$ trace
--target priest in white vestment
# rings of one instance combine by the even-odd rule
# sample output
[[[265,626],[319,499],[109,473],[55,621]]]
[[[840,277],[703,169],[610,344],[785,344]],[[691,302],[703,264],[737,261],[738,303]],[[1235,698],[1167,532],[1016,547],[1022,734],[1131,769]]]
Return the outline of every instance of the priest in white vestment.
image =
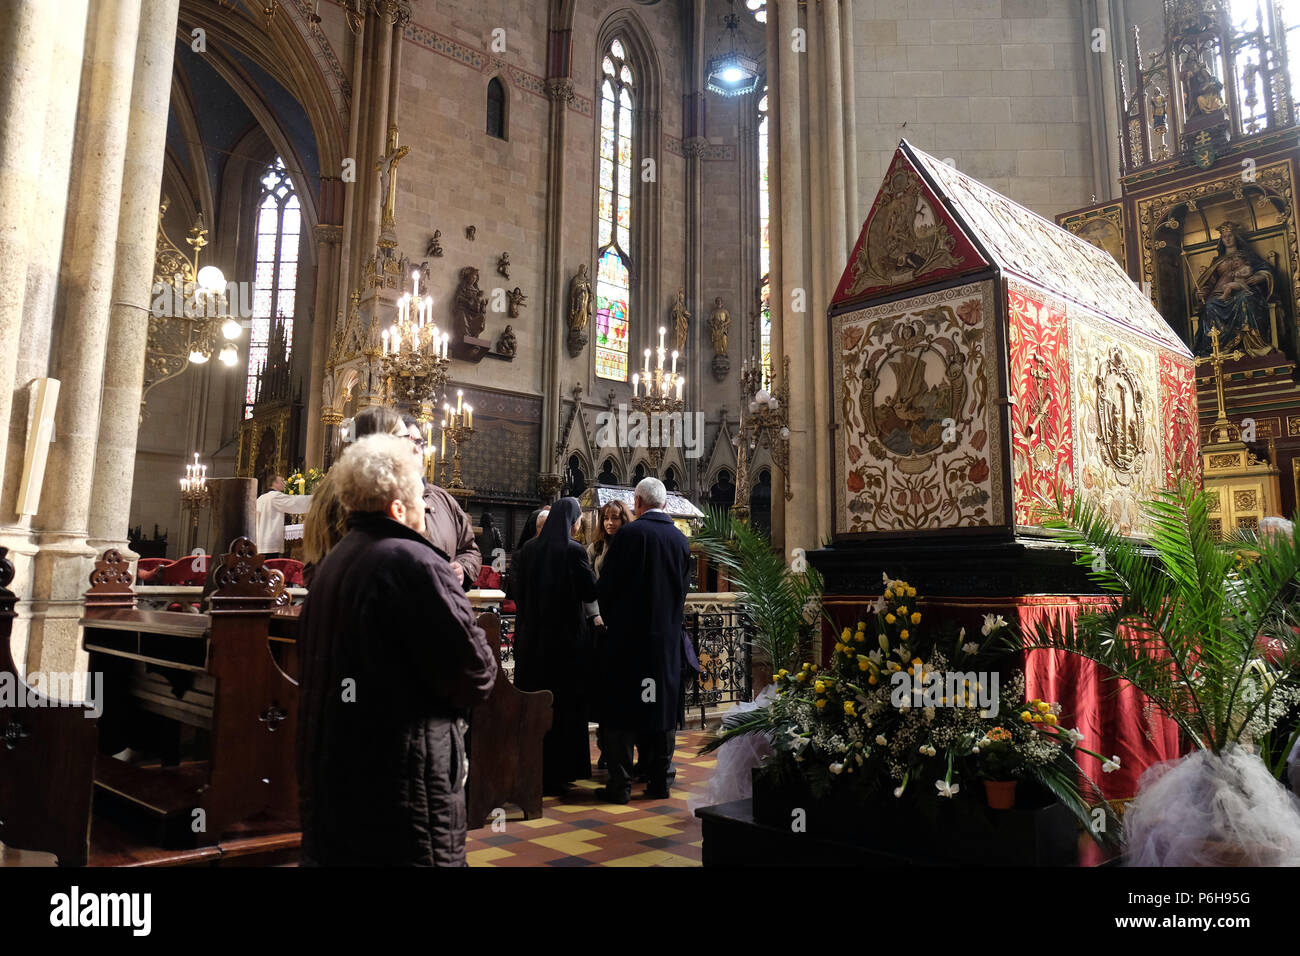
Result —
[[[312,495],[291,495],[284,492],[285,480],[281,475],[274,475],[269,489],[256,500],[257,537],[255,543],[260,554],[266,557],[282,557],[284,550],[284,514],[306,514],[311,505]]]

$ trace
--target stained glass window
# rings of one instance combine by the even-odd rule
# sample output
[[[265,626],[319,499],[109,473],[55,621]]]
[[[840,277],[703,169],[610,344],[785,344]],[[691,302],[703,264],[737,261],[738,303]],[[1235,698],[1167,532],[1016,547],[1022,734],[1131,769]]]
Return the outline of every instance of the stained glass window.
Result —
[[[758,105],[759,114],[758,137],[758,166],[760,242],[759,246],[760,300],[759,334],[760,342],[760,360],[764,371],[765,381],[770,382],[772,369],[771,350],[771,318],[770,299],[771,291],[770,270],[771,247],[770,243],[769,138],[768,96],[765,88]]]
[[[244,417],[251,417],[258,386],[258,377],[266,361],[272,316],[277,315],[284,319],[287,349],[291,350],[301,224],[301,207],[281,158],[277,157],[262,179],[263,190],[260,196],[255,251],[254,293],[249,342]]]
[[[599,377],[626,382],[628,373],[630,278],[630,253],[632,158],[632,125],[634,74],[626,62],[623,45],[616,38],[602,60],[597,211],[597,242],[599,250],[596,273],[596,373]]]

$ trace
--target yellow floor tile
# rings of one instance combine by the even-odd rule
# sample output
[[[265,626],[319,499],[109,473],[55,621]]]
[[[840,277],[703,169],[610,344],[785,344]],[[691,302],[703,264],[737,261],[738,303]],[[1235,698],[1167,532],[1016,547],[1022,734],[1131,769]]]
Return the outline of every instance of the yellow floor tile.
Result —
[[[625,821],[619,821],[617,825],[654,837],[662,837],[673,836],[681,833],[681,825],[671,825],[662,818],[655,819],[645,819]]]
[[[483,849],[471,851],[466,854],[466,858],[468,866],[489,866],[493,865],[490,861],[501,858],[514,856],[513,852],[501,847],[488,847]]]
[[[587,829],[579,829],[560,834],[532,839],[530,842],[572,856],[579,856],[585,853],[597,851],[601,848],[596,843],[585,842],[591,838],[602,839],[603,835],[595,831]]]

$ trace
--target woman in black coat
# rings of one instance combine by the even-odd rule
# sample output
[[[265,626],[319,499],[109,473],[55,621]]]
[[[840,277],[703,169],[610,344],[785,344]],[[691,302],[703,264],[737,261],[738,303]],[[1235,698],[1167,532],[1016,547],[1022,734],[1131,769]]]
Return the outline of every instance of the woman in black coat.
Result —
[[[525,544],[513,557],[512,582],[517,609],[514,641],[515,665],[514,684],[523,691],[550,690],[553,694],[553,723],[543,743],[543,788],[548,795],[563,795],[572,780],[591,777],[588,725],[587,688],[591,647],[583,603],[596,599],[597,584],[584,547],[572,538],[582,512],[578,500],[564,497],[551,506],[550,514],[540,534]]]

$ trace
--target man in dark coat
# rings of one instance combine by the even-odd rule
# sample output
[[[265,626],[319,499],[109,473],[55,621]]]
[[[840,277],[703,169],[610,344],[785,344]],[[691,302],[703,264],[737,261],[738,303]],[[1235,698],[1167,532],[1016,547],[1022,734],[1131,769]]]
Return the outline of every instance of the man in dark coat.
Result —
[[[668,798],[683,665],[683,614],[689,574],[689,542],[663,510],[668,495],[661,481],[646,477],[636,486],[634,521],[622,528],[610,543],[598,585],[601,616],[609,631],[602,654],[601,709],[609,778],[605,796],[611,803],[629,802],[633,746],[640,748],[648,777],[647,795],[653,798]]]
[[[489,696],[498,665],[447,558],[425,538],[419,457],[405,438],[373,434],[350,447],[330,473],[348,513],[348,532],[319,565],[301,617],[301,666],[298,753],[303,862],[308,865],[464,865],[466,821],[464,784],[468,773],[463,714]]]
[[[483,561],[472,527],[472,522],[459,503],[449,492],[432,482],[424,479],[423,498],[425,513],[423,530],[427,538],[441,551],[450,557],[452,571],[457,572],[463,589],[468,590],[473,587],[480,573]],[[403,414],[402,420],[410,439],[423,455],[426,451],[426,439],[417,419],[409,414]]]

